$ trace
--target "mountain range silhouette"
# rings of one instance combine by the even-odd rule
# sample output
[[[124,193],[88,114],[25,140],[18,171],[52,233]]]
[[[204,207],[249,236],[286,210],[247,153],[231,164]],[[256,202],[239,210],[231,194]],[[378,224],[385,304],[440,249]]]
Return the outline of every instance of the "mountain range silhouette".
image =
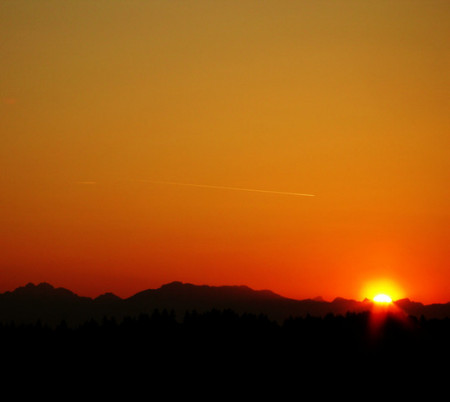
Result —
[[[239,314],[262,314],[279,323],[291,317],[303,317],[308,316],[323,317],[328,314],[341,315],[370,311],[373,307],[373,302],[367,299],[360,301],[337,298],[330,302],[325,301],[321,298],[300,300],[286,298],[268,290],[254,290],[246,286],[202,286],[179,282],[172,282],[155,289],[144,290],[128,298],[123,299],[111,293],[106,293],[95,298],[79,296],[68,289],[54,287],[47,283],[31,284],[0,294],[0,323],[32,324],[38,321],[52,326],[64,321],[69,325],[78,325],[91,319],[99,320],[105,317],[120,319],[127,316],[137,316],[141,314],[149,314],[156,310],[173,311],[180,319],[186,312],[195,311],[200,313],[214,310],[232,310]],[[418,318],[422,316],[428,319],[450,317],[450,303],[425,305],[405,298],[394,302],[404,313]]]

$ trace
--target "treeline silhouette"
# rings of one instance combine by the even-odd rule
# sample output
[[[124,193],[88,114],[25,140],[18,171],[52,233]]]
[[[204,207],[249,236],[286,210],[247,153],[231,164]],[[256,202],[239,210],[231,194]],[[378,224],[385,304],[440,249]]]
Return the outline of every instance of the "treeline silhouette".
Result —
[[[56,364],[89,362],[97,366],[132,364],[139,360],[168,367],[174,364],[187,366],[191,361],[202,362],[210,367],[239,362],[239,366],[283,365],[293,361],[316,367],[332,362],[353,362],[363,367],[371,364],[428,363],[450,357],[450,319],[430,319],[410,317],[400,319],[394,315],[387,314],[375,325],[372,313],[348,313],[344,316],[330,314],[324,317],[291,317],[281,324],[271,320],[266,315],[238,314],[231,310],[213,310],[204,313],[186,312],[185,316],[177,319],[174,312],[156,310],[151,314],[144,314],[134,317],[129,316],[119,321],[112,317],[105,317],[101,320],[90,320],[77,327],[70,327],[63,321],[54,328],[39,322],[29,325],[17,325],[13,322],[0,324],[0,342],[3,350],[2,354],[19,360],[32,357],[34,361],[52,361]]]

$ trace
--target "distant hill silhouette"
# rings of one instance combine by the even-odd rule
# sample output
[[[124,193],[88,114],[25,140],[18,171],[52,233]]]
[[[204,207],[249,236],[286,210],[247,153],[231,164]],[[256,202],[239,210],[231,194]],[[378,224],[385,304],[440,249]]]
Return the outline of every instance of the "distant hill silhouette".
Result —
[[[50,379],[59,385],[68,379],[76,379],[76,384],[64,389],[62,395],[84,383],[81,379],[99,384],[108,391],[116,393],[116,384],[126,384],[127,392],[142,383],[151,390],[160,383],[169,385],[165,392],[187,380],[184,388],[199,390],[205,384],[221,383],[217,390],[227,389],[234,384],[240,387],[233,393],[240,396],[242,381],[266,394],[266,384],[276,384],[277,392],[288,384],[295,384],[296,392],[303,392],[306,385],[313,383],[314,395],[323,388],[330,390],[330,396],[335,397],[336,388],[356,389],[361,398],[360,381],[367,381],[367,389],[378,388],[390,379],[396,383],[421,384],[426,376],[444,385],[449,373],[441,363],[450,360],[450,319],[431,320],[404,316],[396,311],[402,307],[406,313],[448,315],[449,304],[427,306],[404,299],[391,308],[380,307],[381,314],[370,314],[374,304],[367,299],[361,302],[337,298],[331,302],[320,300],[292,300],[268,291],[256,291],[244,286],[199,286],[174,282],[155,289],[144,290],[125,300],[108,292],[96,298],[80,297],[71,291],[44,283],[37,285],[30,284],[0,295],[0,338],[2,365],[11,376],[10,382],[17,388],[17,377],[22,385],[37,379],[33,391]],[[207,397],[214,397],[216,390]]]
[[[67,289],[54,287],[47,283],[34,284],[30,283],[13,291],[0,294],[0,322],[31,323],[38,321],[51,325],[56,325],[63,321],[70,325],[76,325],[92,319],[100,320],[104,317],[112,317],[120,319],[126,316],[135,316],[152,313],[155,309],[173,311],[177,317],[182,317],[187,311],[205,312],[213,309],[220,310],[230,309],[239,314],[247,313],[267,315],[271,319],[281,322],[291,317],[303,317],[308,316],[323,317],[329,314],[344,315],[348,312],[362,312],[371,310],[373,303],[369,300],[359,301],[337,298],[329,303],[320,298],[301,300],[286,298],[267,290],[257,291],[245,286],[202,286],[173,282],[156,289],[147,289],[128,298],[123,299],[111,293],[107,293],[96,298],[81,297]],[[450,303],[425,305],[402,298],[394,303],[408,315],[430,318],[441,318],[450,317]]]

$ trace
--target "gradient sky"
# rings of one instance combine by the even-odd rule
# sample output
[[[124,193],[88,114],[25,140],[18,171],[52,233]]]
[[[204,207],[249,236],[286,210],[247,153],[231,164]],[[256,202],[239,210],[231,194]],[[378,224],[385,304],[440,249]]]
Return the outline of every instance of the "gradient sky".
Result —
[[[336,0],[323,1],[261,0],[37,1],[4,0],[0,1],[0,292],[28,283],[45,281],[92,297],[110,290],[122,297],[175,280],[208,285],[246,285],[299,299],[316,296],[364,299],[375,287],[389,290],[394,298],[406,297],[428,303],[450,301],[450,1]],[[315,194],[311,197],[231,190],[211,186]],[[204,188],[169,183],[201,184]]]

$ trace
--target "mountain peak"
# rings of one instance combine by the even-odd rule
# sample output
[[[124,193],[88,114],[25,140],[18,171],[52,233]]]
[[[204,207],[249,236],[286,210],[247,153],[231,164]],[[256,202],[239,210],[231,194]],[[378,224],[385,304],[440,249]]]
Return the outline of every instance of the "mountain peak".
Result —
[[[57,288],[46,282],[42,282],[37,285],[31,282],[26,285],[22,287],[19,287],[10,293],[23,297],[75,297],[78,296],[71,291],[61,287]]]
[[[25,286],[17,288],[19,289],[24,288],[28,290],[36,289],[45,290],[50,290],[55,289],[52,285],[46,282],[42,282],[36,285],[34,283],[30,282],[25,285]]]
[[[184,287],[189,284],[184,284],[183,282],[179,281],[174,281],[166,284],[164,284],[159,288],[162,289],[178,289]]]
[[[94,300],[98,302],[113,302],[120,301],[123,299],[113,293],[109,292],[107,292],[95,298]]]
[[[341,297],[337,297],[331,302],[334,303],[340,303],[349,302],[352,301]]]
[[[269,290],[255,290],[245,285],[228,285],[220,286],[198,285],[178,281],[174,281],[163,285],[157,290],[167,292],[185,293],[184,292],[200,294],[219,294],[232,296],[234,297],[239,295],[244,296],[252,296],[266,298],[281,298],[283,297]]]

